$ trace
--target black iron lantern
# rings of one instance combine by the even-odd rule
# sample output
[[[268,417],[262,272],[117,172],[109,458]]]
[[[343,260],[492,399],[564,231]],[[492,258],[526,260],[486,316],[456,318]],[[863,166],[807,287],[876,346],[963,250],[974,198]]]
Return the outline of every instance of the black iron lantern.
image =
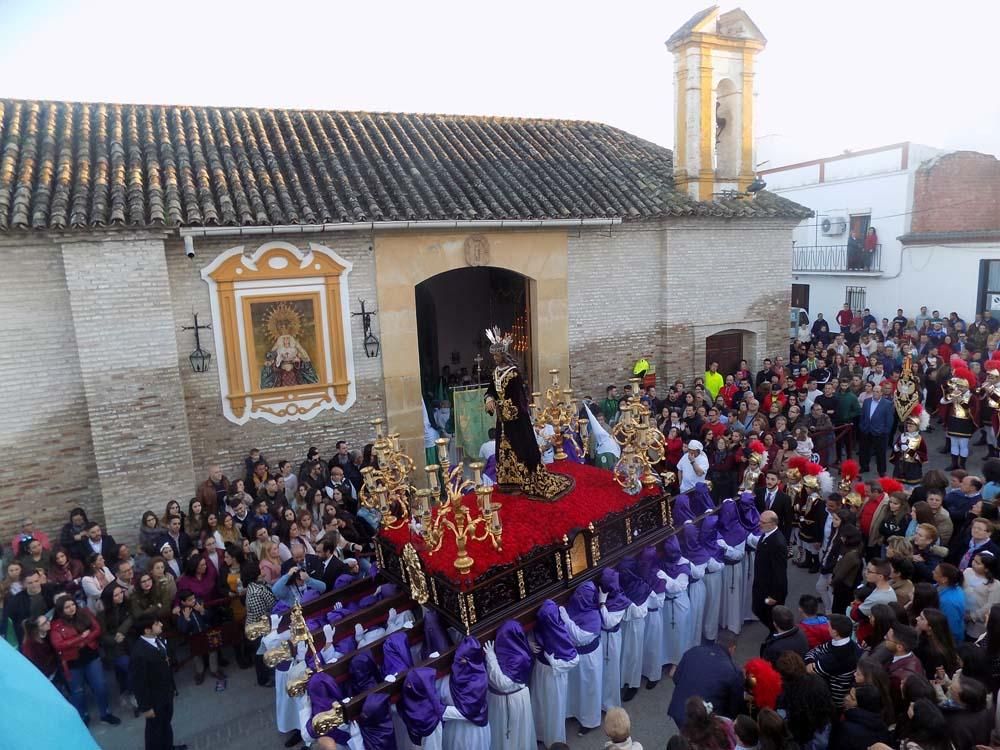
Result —
[[[201,373],[208,371],[212,357],[211,353],[201,348],[200,343],[200,330],[205,329],[211,329],[211,324],[201,326],[198,322],[198,314],[194,313],[194,326],[184,326],[181,330],[194,330],[196,347],[194,351],[189,355],[189,360],[194,372]]]
[[[357,313],[352,313],[352,317],[361,315],[364,335],[363,342],[363,346],[367,358],[375,358],[379,356],[380,350],[380,340],[373,334],[371,326],[371,318],[377,313],[374,311],[366,311],[366,304],[364,300],[360,300],[361,311]]]

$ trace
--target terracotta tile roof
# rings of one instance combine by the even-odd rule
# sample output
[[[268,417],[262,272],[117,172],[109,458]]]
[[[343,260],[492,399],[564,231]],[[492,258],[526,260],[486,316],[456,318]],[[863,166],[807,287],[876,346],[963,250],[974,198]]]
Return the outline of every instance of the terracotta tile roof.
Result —
[[[637,219],[672,215],[805,217],[809,211],[792,202],[767,193],[752,201],[697,202],[673,187],[671,151],[607,125],[590,122],[490,117],[49,102],[0,99],[0,230],[125,227],[233,226],[413,220],[608,218]]]

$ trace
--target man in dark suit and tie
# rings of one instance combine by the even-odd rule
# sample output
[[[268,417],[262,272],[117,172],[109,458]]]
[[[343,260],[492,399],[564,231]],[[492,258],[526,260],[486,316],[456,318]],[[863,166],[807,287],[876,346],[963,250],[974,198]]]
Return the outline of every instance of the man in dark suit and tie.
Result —
[[[302,570],[305,570],[311,578],[321,579],[323,572],[323,565],[320,559],[316,555],[307,553],[305,547],[301,542],[296,540],[291,542],[289,549],[292,556],[281,564],[281,573],[285,574],[293,567],[297,567]]]
[[[145,734],[145,750],[186,750],[187,745],[174,745],[171,725],[175,685],[165,643],[161,638],[163,627],[161,620],[154,615],[144,614],[138,617],[135,626],[140,635],[132,647],[129,666],[129,681],[138,705],[138,709],[146,719]]]
[[[886,455],[890,436],[893,432],[894,408],[891,399],[884,396],[881,388],[877,384],[871,397],[862,403],[859,428],[860,440],[859,461],[862,473],[868,473],[871,458],[874,453],[879,476],[886,476]]]
[[[760,526],[762,535],[757,545],[757,551],[754,561],[754,578],[752,590],[751,606],[753,614],[767,627],[770,633],[775,632],[771,612],[775,605],[784,604],[788,589],[787,574],[787,541],[778,528],[778,516],[774,511],[766,510],[760,515]]]
[[[321,538],[316,544],[316,550],[320,563],[320,570],[317,576],[327,585],[327,591],[333,590],[336,579],[344,573],[351,573],[349,566],[336,556],[336,543]]]
[[[781,490],[779,484],[780,478],[776,470],[768,469],[765,476],[765,486],[757,490],[755,494],[755,503],[759,514],[769,509],[778,515],[778,527],[787,540],[790,534],[793,517],[792,501],[789,495]]]

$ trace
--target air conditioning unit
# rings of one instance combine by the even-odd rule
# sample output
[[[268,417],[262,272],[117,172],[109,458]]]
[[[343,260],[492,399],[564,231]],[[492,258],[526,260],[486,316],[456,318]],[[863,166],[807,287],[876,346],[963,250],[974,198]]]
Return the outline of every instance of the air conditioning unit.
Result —
[[[842,216],[828,216],[821,219],[820,227],[821,233],[825,236],[837,236],[842,234],[846,231],[847,225],[847,218]]]

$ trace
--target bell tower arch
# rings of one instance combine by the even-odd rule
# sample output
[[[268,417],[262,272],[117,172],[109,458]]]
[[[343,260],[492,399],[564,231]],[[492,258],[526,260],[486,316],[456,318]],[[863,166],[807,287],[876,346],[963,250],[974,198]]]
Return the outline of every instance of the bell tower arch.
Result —
[[[674,97],[675,113],[674,167],[676,184],[698,200],[710,200],[713,194],[726,190],[745,191],[753,179],[753,130],[754,70],[756,56],[766,46],[766,39],[746,13],[739,8],[722,14],[717,5],[697,13],[667,40],[666,45],[674,57],[675,91]]]

